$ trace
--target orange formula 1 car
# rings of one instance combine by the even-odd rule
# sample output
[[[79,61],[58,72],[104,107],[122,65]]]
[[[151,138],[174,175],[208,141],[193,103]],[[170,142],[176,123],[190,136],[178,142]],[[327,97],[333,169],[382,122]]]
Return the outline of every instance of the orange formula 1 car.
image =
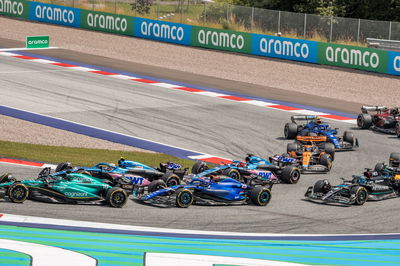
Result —
[[[296,136],[296,143],[289,143],[287,146],[287,152],[290,157],[298,159],[294,165],[301,169],[302,173],[307,172],[329,172],[332,166],[332,163],[334,159],[335,149],[334,145],[332,143],[326,142],[327,140],[326,136]]]

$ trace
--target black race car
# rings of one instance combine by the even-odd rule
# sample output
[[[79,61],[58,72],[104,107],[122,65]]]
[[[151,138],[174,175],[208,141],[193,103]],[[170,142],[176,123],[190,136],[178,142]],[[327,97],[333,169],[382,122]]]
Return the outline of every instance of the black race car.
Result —
[[[310,200],[314,200],[329,203],[337,203],[349,205],[363,205],[367,200],[376,201],[400,196],[400,168],[388,166],[382,163],[377,163],[374,170],[370,169],[367,169],[362,176],[353,175],[351,180],[342,179],[344,183],[332,187],[328,180],[318,180],[314,185],[309,187],[305,193],[305,197]]]

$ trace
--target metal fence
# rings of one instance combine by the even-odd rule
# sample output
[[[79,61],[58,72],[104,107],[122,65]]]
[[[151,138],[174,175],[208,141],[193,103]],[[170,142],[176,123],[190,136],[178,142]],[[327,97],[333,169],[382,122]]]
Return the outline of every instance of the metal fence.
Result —
[[[41,2],[49,3],[112,13],[149,18],[194,25],[200,25],[240,31],[244,31],[257,33],[274,34],[280,33],[283,36],[333,42],[365,44],[367,38],[371,38],[393,40],[400,40],[400,22],[378,21],[337,17],[329,17],[309,14],[280,11],[248,7],[238,6],[222,3],[216,3],[205,0],[200,1],[194,0],[169,1],[157,0],[153,0],[153,3],[148,14],[140,14],[132,9],[131,5],[135,0],[38,0]]]

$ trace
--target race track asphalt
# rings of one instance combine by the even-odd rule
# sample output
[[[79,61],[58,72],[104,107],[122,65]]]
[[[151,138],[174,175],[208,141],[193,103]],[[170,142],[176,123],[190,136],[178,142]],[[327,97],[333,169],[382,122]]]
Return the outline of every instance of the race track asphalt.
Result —
[[[284,152],[289,141],[282,139],[284,123],[290,119],[291,113],[266,109],[250,105],[137,83],[131,81],[110,79],[109,77],[74,71],[54,66],[44,65],[12,58],[3,58],[0,62],[0,104],[61,118],[189,149],[235,159],[242,159],[248,151],[265,157]],[[160,208],[144,205],[131,201],[122,210],[103,206],[65,205],[27,201],[23,204],[13,204],[1,201],[2,212],[16,214],[137,225],[186,229],[276,233],[376,233],[399,232],[400,226],[398,222],[400,217],[398,199],[394,199],[378,202],[369,202],[360,207],[326,206],[305,201],[303,197],[306,188],[319,179],[328,178],[334,185],[340,182],[339,177],[349,177],[353,174],[361,173],[365,167],[372,167],[378,162],[387,162],[389,154],[399,147],[399,140],[391,136],[357,130],[353,125],[340,122],[332,122],[332,126],[340,128],[340,132],[351,129],[359,139],[361,147],[358,151],[338,153],[331,173],[324,175],[303,175],[299,183],[295,185],[282,184],[274,186],[272,200],[268,207],[246,206],[219,206],[215,207],[193,206],[187,209],[169,208]],[[0,164],[1,170],[13,172],[18,178],[35,177],[40,170],[37,169]],[[336,110],[357,112],[356,108],[336,103]],[[213,88],[220,88],[217,82]]]

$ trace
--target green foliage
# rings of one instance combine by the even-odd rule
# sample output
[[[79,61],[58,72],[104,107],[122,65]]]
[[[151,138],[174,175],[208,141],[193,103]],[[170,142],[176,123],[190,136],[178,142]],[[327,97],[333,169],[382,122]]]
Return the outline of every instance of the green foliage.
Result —
[[[284,11],[297,12],[327,16],[347,17],[354,18],[391,21],[400,21],[400,0],[381,0],[377,1],[365,0],[233,0],[233,4],[269,9],[279,10]]]

